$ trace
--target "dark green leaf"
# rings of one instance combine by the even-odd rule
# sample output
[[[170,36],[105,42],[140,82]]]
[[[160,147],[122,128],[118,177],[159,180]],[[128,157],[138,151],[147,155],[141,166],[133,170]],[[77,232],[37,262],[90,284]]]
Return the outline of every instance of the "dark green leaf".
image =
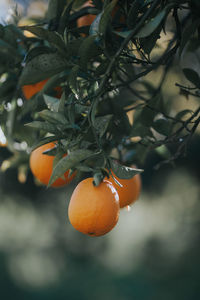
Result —
[[[77,9],[78,8],[82,6],[86,1],[84,0],[74,0],[73,8]]]
[[[69,76],[69,82],[68,80],[69,86],[74,94],[77,95],[79,92],[79,88],[78,81],[77,76],[78,78],[79,66],[77,65],[73,67]]]
[[[197,29],[200,25],[200,19],[195,19],[197,20],[193,20],[191,24],[188,26],[184,28],[182,35],[181,42],[179,50],[179,55],[181,55],[183,50],[185,46],[191,38]]]
[[[89,34],[92,35],[97,35],[99,31],[99,26],[101,18],[101,17],[103,13],[101,12],[102,13],[98,14],[92,23],[89,30]]]
[[[49,79],[46,83],[42,90],[43,95],[44,94],[47,94],[51,92],[52,92],[53,88],[60,86],[61,83],[66,80],[66,79],[70,73],[71,70],[69,69],[64,71],[63,71],[55,75],[50,78]]]
[[[164,119],[159,119],[153,122],[152,127],[159,133],[165,136],[168,136],[170,134],[172,126],[171,128],[171,124],[172,125],[169,120],[162,118]]]
[[[156,116],[157,112],[158,111],[153,111],[155,110],[148,108],[150,107],[144,107],[141,113],[140,118],[141,123],[146,126],[151,126],[154,118]]]
[[[98,76],[105,74],[106,71],[108,67],[109,63],[107,60],[106,61],[102,61],[98,67],[97,67],[95,71],[95,75]]]
[[[97,117],[94,122],[94,126],[96,130],[100,137],[102,137],[106,131],[109,124],[113,116],[114,115],[104,115],[106,116]]]
[[[52,76],[64,70],[69,66],[67,62],[61,57],[58,54],[54,53],[55,54],[52,53],[48,54],[42,54],[35,57],[30,61],[27,63],[22,72],[19,83],[21,86],[36,83]]]
[[[71,41],[67,43],[66,47],[67,51],[66,49],[66,55],[70,58],[75,58],[77,57],[80,50],[79,50],[81,45],[83,41],[83,39],[81,38],[77,39]]]
[[[82,164],[78,164],[80,165],[76,165],[76,169],[82,172],[91,172],[94,170],[92,168],[88,167],[89,166]]]
[[[102,51],[99,47],[96,42],[96,35],[92,35],[84,39],[79,50],[80,62],[80,67],[84,69],[86,69],[91,59],[99,55]]]
[[[50,20],[55,19],[60,17],[66,4],[66,0],[49,0],[48,8],[47,12],[47,16],[48,20]]]
[[[118,0],[112,0],[112,2],[107,5],[104,10],[99,23],[99,33],[103,35],[105,34],[107,27],[111,19],[111,13],[116,4],[117,4]]]
[[[145,38],[140,38],[140,45],[146,54],[147,52],[148,56],[154,48],[158,39],[160,38],[160,34],[162,27],[160,24],[154,31],[154,32],[147,37]]]
[[[129,28],[133,28],[137,21],[138,11],[141,5],[141,2],[137,0],[132,3],[130,11],[128,13],[127,24]]]
[[[70,13],[74,2],[74,0],[70,0],[65,7],[62,13],[59,24],[59,32],[64,32],[64,31],[67,26],[69,22]]]
[[[55,156],[53,162],[53,170],[55,167],[62,158],[63,158],[64,154],[63,150],[61,148],[59,151],[56,149],[57,150],[55,154]]]
[[[185,69],[184,67],[183,72],[185,76],[195,87],[200,88],[200,78],[197,72],[192,69],[186,68]]]
[[[190,115],[194,112],[193,111],[189,109],[184,109],[186,110],[183,110],[177,113],[176,117],[174,117],[178,120],[182,120],[187,114],[191,114]]]
[[[25,62],[27,63],[33,59],[33,58],[38,56],[39,55],[44,54],[48,54],[53,52],[51,48],[46,46],[38,46],[36,47],[30,49],[32,50],[28,51],[28,53],[26,55]]]
[[[65,102],[66,96],[65,92],[63,92],[60,99],[59,99],[57,112],[64,114],[65,114]]]
[[[55,124],[59,123],[62,124],[66,124],[67,122],[67,121],[63,114],[61,113],[55,112],[48,110],[44,110],[40,112],[39,111],[39,116],[50,123]]]
[[[133,176],[142,172],[144,171],[141,169],[132,168],[128,167],[118,164],[115,160],[111,159],[110,158],[110,162],[111,168],[114,173],[118,178],[123,179],[129,179],[133,177]]]
[[[163,9],[162,11],[158,13],[156,17],[155,17],[150,21],[146,24],[142,28],[138,33],[136,33],[135,37],[143,38],[148,36],[154,32],[154,31],[160,24],[165,17],[168,12],[167,9]]]
[[[62,53],[65,55],[65,44],[61,37],[58,33],[54,31],[50,31],[41,27],[35,26],[23,26],[22,30],[26,30],[36,35],[40,38],[46,40],[52,45],[56,48]]]
[[[31,152],[32,151],[37,148],[45,144],[59,140],[58,139],[58,137],[54,136],[50,136],[46,137],[42,139],[38,142],[34,144],[31,148]]]
[[[58,131],[55,125],[54,125],[46,122],[34,121],[33,122],[25,124],[27,126],[29,126],[36,129],[46,131],[44,132],[56,134],[58,133]]]
[[[57,98],[47,95],[43,95],[44,99],[45,102],[47,106],[50,110],[54,112],[58,112],[59,104],[60,104],[60,100]]]
[[[53,171],[48,186],[52,186],[50,185],[61,176],[68,170],[72,168],[75,168],[77,164],[84,160],[93,155],[93,152],[89,150],[79,149],[80,150],[76,150],[68,154],[68,155],[64,157],[58,162]]]
[[[8,59],[9,56],[10,60],[15,61],[17,62],[22,60],[22,58],[16,50],[16,48],[10,45],[6,42],[0,39],[0,53],[1,57],[3,55]]]

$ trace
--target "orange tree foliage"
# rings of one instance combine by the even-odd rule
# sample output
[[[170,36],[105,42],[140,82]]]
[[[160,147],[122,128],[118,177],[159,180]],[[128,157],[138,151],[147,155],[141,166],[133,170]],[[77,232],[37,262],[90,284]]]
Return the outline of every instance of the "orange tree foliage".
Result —
[[[199,124],[199,106],[196,110],[184,109],[174,112],[162,91],[162,87],[175,59],[178,65],[183,53],[189,49],[195,52],[199,45],[200,19],[200,4],[198,0],[93,0],[90,6],[84,5],[85,1],[50,0],[46,15],[33,26],[18,26],[19,16],[13,17],[13,24],[0,24],[0,125],[7,139],[7,146],[11,154],[8,166],[19,167],[28,164],[28,155],[32,149],[47,143],[58,141],[55,155],[56,161],[50,183],[51,184],[68,170],[92,173],[97,186],[111,169],[118,178],[127,179],[141,171],[122,166],[134,164],[141,166],[150,151],[157,151],[163,155],[163,162],[171,162],[182,154]],[[189,98],[194,97],[199,100],[200,77],[192,67],[181,70],[186,84],[177,83],[177,92]],[[42,81],[49,78],[45,85],[29,101],[25,101],[22,91],[23,86],[35,84]],[[78,19],[88,15],[96,16],[89,26],[77,26]],[[147,75],[159,69],[160,73],[159,79],[153,84],[147,80]],[[55,94],[55,89],[59,86],[62,92],[59,100]],[[23,34],[24,30],[31,32],[34,36],[28,37]],[[134,121],[127,114],[134,110]],[[69,153],[64,158],[60,153]],[[169,84],[169,91],[175,82]]]

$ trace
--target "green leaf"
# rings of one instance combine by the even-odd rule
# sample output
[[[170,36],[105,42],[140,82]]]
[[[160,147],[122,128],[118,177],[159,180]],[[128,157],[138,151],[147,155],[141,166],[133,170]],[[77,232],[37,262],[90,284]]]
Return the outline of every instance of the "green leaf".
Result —
[[[129,179],[136,175],[137,174],[138,174],[144,171],[141,169],[132,168],[128,167],[118,164],[115,160],[111,159],[109,160],[110,162],[111,168],[114,173],[118,178],[123,179]]]
[[[151,109],[148,107],[144,107],[141,113],[140,118],[142,124],[146,126],[151,126],[153,122],[153,120],[157,113],[158,112]]]
[[[47,54],[42,54],[35,57],[30,61],[28,62],[24,68],[20,77],[19,84],[20,85],[22,86],[36,83],[52,76],[64,70],[65,70],[65,68],[69,66],[66,60],[65,61],[62,57],[55,53],[51,53]]]
[[[135,37],[142,38],[146,37],[153,33],[156,28],[158,27],[165,17],[168,12],[168,10],[167,9],[163,9],[162,11],[157,14],[157,16],[150,21],[141,28],[141,30],[138,30],[140,31],[136,33]]]
[[[16,88],[17,82],[16,82],[12,80],[6,80],[2,85],[0,82],[0,99],[3,99],[12,92],[12,93],[14,92]]]
[[[47,95],[44,94],[44,96],[43,94],[44,100],[47,106],[51,111],[58,112],[59,104],[60,104],[60,100],[57,98]]]
[[[62,113],[55,112],[48,110],[44,110],[40,112],[39,111],[39,116],[50,123],[55,124],[59,123],[62,124],[66,124],[67,122],[67,120]]]
[[[161,23],[153,32],[153,33],[148,36],[149,37],[144,38],[140,38],[140,45],[146,54],[147,52],[148,56],[155,47],[157,41],[160,37],[160,33],[162,29]]]
[[[194,20],[193,20],[191,24],[188,26],[184,28],[182,35],[179,51],[179,55],[181,55],[183,50],[185,46],[188,42],[189,40],[190,42],[191,38],[200,25],[200,19],[196,19]]]
[[[58,163],[63,157],[65,153],[64,153],[62,149],[57,152],[56,150],[55,156],[53,162],[53,170],[55,167]]]
[[[200,78],[197,72],[192,69],[188,68],[184,68],[183,71],[183,72],[185,76],[195,87],[200,88]]]
[[[51,186],[52,183],[60,177],[68,170],[72,168],[75,168],[77,164],[84,160],[93,155],[93,152],[89,150],[85,149],[79,149],[70,153],[66,156],[61,159],[57,164],[53,170],[52,175],[49,181],[48,187]]]
[[[98,76],[105,74],[106,71],[108,67],[109,63],[109,61],[105,60],[107,61],[102,61],[98,67],[97,67],[95,71],[95,75]]]
[[[42,152],[42,154],[44,154],[50,156],[55,156],[57,152],[57,145],[53,145],[55,146],[52,148],[50,148]]]
[[[1,56],[5,56],[7,59],[7,61],[9,56],[9,60],[11,60],[15,62],[15,63],[21,61],[22,59],[22,58],[16,50],[16,48],[10,45],[6,42],[0,39],[0,54]]]
[[[104,13],[102,12],[99,14],[98,14],[90,26],[89,33],[91,35],[97,35],[99,31],[99,26],[102,14]]]
[[[31,48],[31,51],[30,49],[26,55],[25,60],[25,62],[26,64],[33,59],[33,58],[38,56],[42,54],[46,54],[53,53],[52,49],[50,47],[44,46],[37,46],[33,48]]]
[[[153,122],[152,127],[159,133],[165,136],[169,136],[169,135],[171,131],[172,125],[171,127],[172,123],[168,120],[163,118],[164,119],[157,119],[157,120]]]
[[[66,0],[49,0],[48,8],[47,12],[47,16],[46,16],[48,20],[50,20],[55,19],[60,17],[66,4]]]
[[[83,41],[83,39],[81,38],[77,38],[77,39],[70,41],[67,43],[66,47],[67,51],[66,49],[66,55],[70,58],[77,57],[80,50],[79,50]]]
[[[87,0],[74,0],[73,8],[77,9],[78,8],[82,6],[86,1]]]
[[[127,38],[133,31],[134,30],[129,30],[125,31],[120,31],[122,32],[117,31],[113,31],[115,34],[123,38]]]
[[[193,111],[189,109],[184,109],[186,110],[183,110],[177,113],[178,114],[174,117],[178,120],[182,120],[187,114],[192,114],[193,112]]]
[[[99,23],[99,32],[100,34],[104,35],[107,29],[107,27],[111,19],[111,13],[118,1],[119,0],[112,0],[112,2],[107,5],[104,10]]]
[[[43,101],[43,97],[41,96],[40,92],[39,92],[30,99],[23,104],[23,109],[18,116],[19,119],[25,116],[26,114],[36,111],[36,110],[40,105]]]
[[[31,148],[31,152],[32,151],[37,148],[48,143],[53,142],[58,140],[58,137],[56,136],[50,136],[46,137],[42,139],[38,142],[34,143]]]
[[[109,124],[113,116],[113,115],[109,114],[111,115],[100,116],[102,117],[97,117],[94,122],[94,126],[96,130],[100,137],[102,137],[106,131]]]
[[[15,26],[10,24],[10,25],[5,26],[4,29],[4,34],[3,38],[7,43],[15,48],[17,48],[17,38],[19,38],[19,33],[20,31],[17,32],[16,30],[14,33],[13,28],[15,28]],[[22,36],[22,33],[21,34]]]
[[[44,40],[46,40],[53,46],[58,49],[61,53],[65,54],[65,44],[61,37],[58,33],[54,31],[50,31],[41,27],[35,26],[24,26],[23,25],[22,30],[26,30],[36,35],[40,38]]]
[[[141,6],[141,2],[136,0],[136,1],[133,2],[131,6],[130,11],[128,13],[127,24],[129,28],[133,28],[135,25],[137,21],[138,13],[139,9]]]
[[[68,79],[69,86],[72,91],[75,95],[79,94],[79,87],[77,77],[78,77],[79,67],[78,65],[77,65],[73,67],[69,76],[69,81]]]
[[[67,26],[69,22],[69,19],[71,11],[74,1],[75,0],[71,0],[67,2],[67,4],[62,12],[62,13],[59,23],[59,32],[64,32],[65,28],[69,27]]]
[[[55,75],[50,78],[49,79],[46,83],[42,90],[40,91],[44,94],[47,94],[51,92],[52,92],[53,88],[60,86],[63,81],[65,81],[68,76],[69,75],[71,70],[70,69],[70,68],[66,70],[59,73]]]
[[[94,170],[92,168],[88,167],[89,166],[82,164],[78,164],[80,165],[76,165],[76,169],[82,172],[91,172]]]
[[[37,121],[33,121],[33,122],[25,124],[25,126],[29,126],[36,129],[45,131],[45,132],[49,133],[58,134],[58,131],[55,125],[45,122]]]
[[[95,41],[97,37],[95,34],[84,39],[79,50],[80,62],[80,67],[83,69],[87,69],[88,63],[90,62],[91,58],[93,58],[99,55],[102,51]]]
[[[63,113],[64,115],[65,111],[65,103],[66,95],[65,90],[62,94],[61,98],[59,100],[58,106],[58,110],[57,110],[59,113]]]

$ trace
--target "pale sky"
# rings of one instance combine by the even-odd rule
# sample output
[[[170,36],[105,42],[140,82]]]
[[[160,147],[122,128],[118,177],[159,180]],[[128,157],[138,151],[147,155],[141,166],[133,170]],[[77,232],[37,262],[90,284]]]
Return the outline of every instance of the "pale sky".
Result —
[[[0,0],[0,21],[4,20],[6,18],[7,12],[9,8],[9,6],[6,0]]]

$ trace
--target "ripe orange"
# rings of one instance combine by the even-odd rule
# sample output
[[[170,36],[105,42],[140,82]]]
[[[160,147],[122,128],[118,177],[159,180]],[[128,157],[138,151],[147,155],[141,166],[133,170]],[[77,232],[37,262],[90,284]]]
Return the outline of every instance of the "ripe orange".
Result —
[[[51,149],[55,147],[55,143],[52,142],[41,146],[37,148],[31,153],[30,158],[30,168],[33,174],[39,181],[45,185],[48,185],[48,183],[52,173],[54,156],[51,156],[43,154],[43,152],[49,149]],[[60,187],[65,185],[71,182],[75,175],[75,173],[74,173],[69,177],[68,178],[69,172],[70,171],[67,171],[62,178],[59,178],[50,186],[55,187]]]
[[[22,88],[23,93],[26,99],[29,100],[31,98],[37,93],[42,90],[44,86],[48,80],[49,79],[46,79],[37,83],[28,85],[24,85]],[[55,87],[54,89],[56,92],[56,97],[59,98],[61,97],[61,91],[62,93],[61,87]]]
[[[111,176],[107,180],[112,183],[115,188],[117,191],[119,196],[119,200],[120,208],[133,204],[138,198],[140,194],[141,188],[141,178],[140,174],[136,174],[135,176],[130,179],[121,179],[119,178],[111,171],[112,174],[122,186],[121,188],[114,180]]]
[[[83,233],[92,236],[99,236],[103,235],[107,233],[117,224],[119,216],[119,198],[117,193],[113,185],[108,182],[104,181],[100,183],[97,187],[93,185],[93,178],[87,178],[79,183],[75,189],[73,193],[69,204],[68,211],[69,220],[74,228]]]

